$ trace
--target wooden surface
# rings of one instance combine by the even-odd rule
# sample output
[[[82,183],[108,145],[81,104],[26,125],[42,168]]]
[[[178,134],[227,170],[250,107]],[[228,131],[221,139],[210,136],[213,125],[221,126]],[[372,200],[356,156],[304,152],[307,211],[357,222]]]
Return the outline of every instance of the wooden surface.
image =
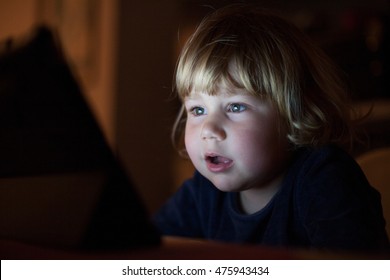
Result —
[[[390,259],[388,255],[377,255],[355,254],[340,252],[328,252],[311,250],[293,249],[279,249],[255,245],[243,245],[229,244],[200,240],[171,237],[163,237],[160,246],[150,248],[119,251],[111,251],[87,252],[72,250],[62,250],[38,246],[10,240],[0,240],[0,259],[4,260],[9,259],[23,259],[28,260],[37,259],[74,260],[93,259],[111,260],[109,259],[120,260],[126,259],[151,260],[236,260],[244,259],[251,260],[278,260],[295,259],[299,260],[312,259]]]

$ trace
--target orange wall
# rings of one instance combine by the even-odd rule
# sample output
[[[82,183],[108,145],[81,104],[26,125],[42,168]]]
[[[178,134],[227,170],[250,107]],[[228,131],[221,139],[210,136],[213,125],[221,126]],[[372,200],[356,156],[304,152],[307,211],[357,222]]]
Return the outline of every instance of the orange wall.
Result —
[[[115,73],[115,60],[116,10],[117,0],[103,1],[95,1],[96,7],[94,14],[93,28],[94,32],[93,37],[87,38],[88,42],[75,40],[69,34],[71,30],[60,19],[65,15],[56,15],[52,4],[56,2],[49,0],[0,0],[0,41],[10,37],[16,38],[20,38],[28,34],[39,22],[44,22],[51,25],[58,32],[76,76],[80,78],[80,83],[110,143],[114,146],[115,140],[115,126],[114,111],[115,93],[113,84]],[[77,5],[88,2],[89,1],[67,0],[62,2],[75,5],[74,10],[68,9],[67,16],[71,22],[75,17],[72,13],[78,10]],[[83,30],[88,33],[89,26],[80,26],[80,24],[88,25],[88,19],[82,19],[79,14],[78,21],[79,25],[73,28]],[[79,61],[87,55],[89,65]]]
[[[10,1],[4,0],[0,0],[0,41],[10,36],[19,35],[23,34],[28,31],[36,20],[36,16],[35,9],[37,0],[14,0]]]

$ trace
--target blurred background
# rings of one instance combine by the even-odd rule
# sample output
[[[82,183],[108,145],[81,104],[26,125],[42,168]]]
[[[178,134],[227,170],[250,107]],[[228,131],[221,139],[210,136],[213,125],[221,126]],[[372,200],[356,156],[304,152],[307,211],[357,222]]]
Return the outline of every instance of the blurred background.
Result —
[[[179,106],[172,89],[173,74],[177,56],[183,43],[202,17],[217,8],[232,3],[240,2],[257,3],[280,12],[306,32],[331,55],[347,74],[356,107],[362,110],[375,109],[365,125],[370,143],[363,147],[357,147],[354,151],[356,156],[368,149],[390,145],[389,126],[390,121],[389,36],[389,0],[319,0],[315,1],[305,0],[242,1],[166,0],[0,0],[0,41],[4,42],[10,37],[21,41],[39,25],[44,24],[50,26],[58,33],[70,64],[112,148],[122,161],[135,183],[149,210],[155,211],[192,171],[191,164],[178,156],[170,141],[171,128]]]

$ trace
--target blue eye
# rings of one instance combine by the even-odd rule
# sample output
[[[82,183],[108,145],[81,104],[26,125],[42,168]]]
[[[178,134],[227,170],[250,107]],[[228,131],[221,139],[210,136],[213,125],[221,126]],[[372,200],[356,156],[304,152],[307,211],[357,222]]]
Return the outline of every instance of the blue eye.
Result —
[[[247,108],[248,107],[244,105],[239,103],[233,103],[228,106],[228,112],[237,113],[245,111]]]
[[[200,116],[205,114],[205,109],[201,107],[195,106],[196,107],[192,107],[189,111],[192,115],[196,116]]]

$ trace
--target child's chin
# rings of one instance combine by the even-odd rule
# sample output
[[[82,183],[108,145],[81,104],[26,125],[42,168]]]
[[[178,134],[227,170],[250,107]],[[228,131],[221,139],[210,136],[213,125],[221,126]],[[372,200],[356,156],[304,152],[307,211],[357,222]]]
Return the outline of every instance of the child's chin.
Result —
[[[219,181],[215,182],[213,182],[214,186],[219,190],[223,192],[237,192],[241,190],[237,187],[237,185],[233,185],[228,183],[224,183]]]

